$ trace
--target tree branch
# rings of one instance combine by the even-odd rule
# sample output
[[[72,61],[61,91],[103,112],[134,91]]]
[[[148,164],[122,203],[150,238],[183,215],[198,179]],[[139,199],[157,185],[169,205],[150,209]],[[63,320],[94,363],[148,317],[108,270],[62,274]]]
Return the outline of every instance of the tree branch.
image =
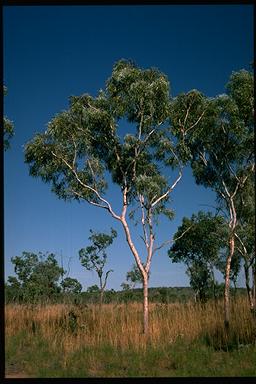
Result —
[[[88,189],[94,193],[99,199],[101,201],[106,204],[106,208],[114,218],[120,221],[121,219],[113,210],[109,202],[100,196],[99,192],[95,189],[88,185],[83,183],[79,177],[75,168],[71,167],[69,163],[62,157],[58,156],[52,151],[52,155],[60,160],[62,160],[71,171],[74,175],[76,179],[79,183],[82,186],[86,189]],[[90,203],[92,203],[91,202],[84,198],[84,199]],[[96,205],[98,203],[93,203],[93,205]],[[101,206],[102,208],[104,207],[102,206]]]
[[[153,254],[154,235],[153,231],[152,220],[152,209],[151,207],[148,211],[147,218],[148,216],[149,234],[149,241],[147,249],[148,252],[147,257],[145,269],[147,274],[148,274],[150,267],[151,261]]]
[[[186,130],[185,134],[190,130],[194,128],[200,121],[204,115],[206,111],[205,109],[199,117],[197,121],[191,126]]]
[[[148,244],[148,237],[146,227],[145,220],[144,203],[144,197],[140,194],[139,193],[139,198],[141,209],[141,219],[143,230],[144,237],[143,240],[145,244],[147,249],[148,249],[149,245]]]
[[[168,240],[167,240],[164,242],[159,246],[155,248],[154,247],[153,254],[157,251],[164,247],[164,246],[168,244],[173,243],[178,240],[182,238],[185,234],[186,233],[193,227],[193,224],[185,230],[181,235],[176,238]]]
[[[175,181],[169,189],[161,196],[153,202],[151,206],[152,206],[152,208],[167,196],[168,196],[175,187],[180,180],[182,176],[182,173],[180,169],[179,174],[179,175]]]

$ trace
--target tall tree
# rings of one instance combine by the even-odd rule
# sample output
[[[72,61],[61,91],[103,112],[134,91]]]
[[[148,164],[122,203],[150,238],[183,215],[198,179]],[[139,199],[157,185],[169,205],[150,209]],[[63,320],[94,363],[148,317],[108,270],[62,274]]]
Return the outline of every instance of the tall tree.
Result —
[[[253,74],[244,70],[233,72],[227,85],[227,94],[221,95],[209,100],[207,109],[203,117],[203,130],[186,129],[187,116],[191,107],[189,100],[189,94],[178,97],[173,107],[173,113],[176,117],[174,121],[176,126],[177,136],[182,138],[189,148],[189,155],[196,182],[215,191],[218,200],[222,205],[223,209],[227,212],[229,225],[229,251],[226,259],[225,274],[225,283],[224,306],[225,324],[228,328],[230,315],[229,302],[230,268],[235,249],[236,238],[235,233],[238,225],[237,208],[236,200],[242,192],[250,176],[254,171],[254,132],[253,119],[254,111]],[[184,106],[183,111],[180,106]]]
[[[14,133],[14,129],[13,122],[9,120],[5,115],[3,118],[3,125],[4,143],[4,150],[7,150],[9,147],[10,149],[10,139],[13,137]],[[3,86],[3,93],[5,97],[7,94],[7,87],[5,86]]]
[[[117,233],[112,227],[110,235],[103,233],[98,233],[91,230],[90,229],[91,235],[88,239],[93,243],[85,248],[80,249],[79,253],[79,257],[82,265],[89,271],[95,270],[99,278],[100,286],[100,305],[102,305],[104,292],[107,282],[108,276],[113,270],[111,269],[105,272],[105,277],[104,274],[104,268],[106,264],[107,260],[107,256],[106,249],[112,244],[114,239],[117,235]]]
[[[242,193],[238,197],[236,201],[238,222],[238,226],[235,233],[237,247],[236,248],[236,252],[242,257],[244,265],[245,280],[249,303],[251,311],[256,314],[256,298],[255,294],[256,272],[255,238],[255,184],[254,175],[248,178]]]
[[[168,207],[171,193],[182,177],[182,169],[186,154],[184,143],[178,149],[169,123],[170,107],[169,83],[165,75],[156,69],[142,70],[130,61],[122,60],[114,65],[112,75],[107,81],[105,91],[101,90],[96,98],[87,94],[76,97],[70,97],[70,105],[68,110],[58,114],[51,120],[46,131],[36,135],[25,147],[25,160],[30,166],[30,174],[50,183],[53,191],[60,199],[86,201],[96,207],[106,210],[113,218],[121,223],[129,247],[143,278],[143,286],[144,298],[143,302],[144,332],[148,332],[148,276],[153,255],[160,246],[154,247],[156,235],[155,227],[157,217],[162,213],[171,218],[174,213]],[[105,194],[107,189],[106,174],[111,173],[113,183],[120,187],[121,212],[117,213]],[[131,229],[133,219],[141,225],[141,235],[145,248],[145,262],[139,253]],[[200,124],[202,110],[195,112],[193,118],[188,118],[192,128]],[[163,170],[169,166],[173,171],[171,175]],[[127,124],[123,124],[125,120],[130,123],[131,131],[127,132]],[[192,91],[191,99],[198,98],[198,94]]]

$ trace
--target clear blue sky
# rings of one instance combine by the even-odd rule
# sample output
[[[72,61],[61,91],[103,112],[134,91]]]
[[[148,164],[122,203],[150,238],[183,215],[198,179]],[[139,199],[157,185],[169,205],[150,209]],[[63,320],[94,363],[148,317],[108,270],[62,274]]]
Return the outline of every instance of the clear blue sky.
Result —
[[[161,5],[155,6],[30,6],[4,7],[3,17],[4,25],[4,84],[9,88],[4,107],[5,114],[15,123],[15,135],[11,142],[11,149],[5,153],[4,172],[5,277],[14,273],[10,258],[25,251],[38,252],[55,252],[59,258],[62,252],[65,267],[70,264],[70,276],[75,277],[83,284],[84,288],[97,283],[96,275],[83,269],[79,263],[78,250],[88,244],[89,228],[106,232],[112,225],[118,232],[118,237],[109,250],[109,267],[115,270],[110,277],[107,288],[118,290],[134,260],[127,246],[120,224],[112,219],[105,211],[84,203],[66,203],[58,199],[50,190],[50,186],[29,176],[28,167],[24,162],[23,146],[35,133],[44,131],[47,124],[55,114],[68,107],[68,96],[84,93],[96,94],[110,75],[114,63],[121,58],[132,59],[141,67],[146,68],[153,66],[158,68],[167,75],[171,84],[171,96],[197,88],[208,96],[224,93],[226,84],[232,71],[248,68],[253,59],[253,7],[249,5]],[[212,192],[195,185],[188,168],[181,182],[173,194],[173,207],[177,216],[169,225],[166,220],[159,227],[159,238],[163,240],[173,235],[184,216],[189,216],[201,209],[208,209],[201,204],[214,205],[215,196]],[[183,264],[170,264],[166,247],[153,258],[150,286],[185,286],[189,284]],[[118,188],[111,188],[108,196],[111,201],[119,201]]]

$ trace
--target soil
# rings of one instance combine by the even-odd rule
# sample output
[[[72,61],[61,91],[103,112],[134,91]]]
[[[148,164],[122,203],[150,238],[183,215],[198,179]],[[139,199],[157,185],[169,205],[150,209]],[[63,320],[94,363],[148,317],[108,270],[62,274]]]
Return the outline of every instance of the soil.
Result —
[[[31,377],[23,372],[18,372],[16,373],[6,373],[5,378],[28,378]]]

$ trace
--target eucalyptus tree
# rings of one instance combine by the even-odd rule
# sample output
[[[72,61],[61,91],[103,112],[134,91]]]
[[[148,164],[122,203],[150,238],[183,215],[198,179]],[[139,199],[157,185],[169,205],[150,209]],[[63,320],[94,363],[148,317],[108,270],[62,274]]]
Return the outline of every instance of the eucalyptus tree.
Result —
[[[221,252],[224,252],[227,245],[227,227],[222,216],[214,215],[210,212],[199,211],[198,214],[193,214],[191,218],[184,217],[182,222],[174,236],[174,243],[168,251],[168,254],[173,263],[182,262],[187,266],[187,273],[190,278],[190,285],[198,296],[200,301],[204,301],[211,296],[215,297],[216,283],[214,270],[218,265]]]
[[[166,76],[157,69],[141,69],[131,61],[121,60],[114,65],[112,73],[106,84],[105,90],[100,90],[96,98],[86,94],[70,97],[68,110],[58,113],[49,123],[46,131],[38,134],[25,146],[25,161],[30,165],[30,175],[37,177],[51,184],[53,192],[61,199],[84,201],[107,212],[121,224],[129,247],[142,276],[144,297],[143,303],[144,333],[148,332],[148,277],[153,255],[163,244],[155,245],[157,219],[161,213],[172,219],[173,212],[170,208],[170,194],[182,178],[182,170],[188,156],[184,142],[179,143],[173,135],[170,114],[171,103],[169,82]],[[113,182],[119,187],[121,207],[120,212],[113,208],[113,201],[106,196],[107,186],[107,177],[110,173]],[[140,226],[140,234],[144,247],[144,261],[131,230],[132,224],[137,222]],[[204,112],[204,108],[193,111],[193,117],[188,113],[187,119],[190,124],[189,129],[199,126]],[[191,91],[191,99],[198,99],[198,92]],[[112,200],[117,201],[116,195]],[[128,123],[130,128],[128,133]]]
[[[80,249],[79,253],[79,257],[82,265],[84,267],[89,271],[94,270],[97,274],[99,278],[100,286],[100,305],[102,305],[104,292],[107,282],[108,276],[113,270],[111,269],[105,272],[105,277],[103,271],[107,261],[107,256],[106,249],[112,244],[114,239],[117,235],[117,233],[112,227],[110,234],[94,232],[90,229],[91,235],[88,239],[93,243],[85,248]]]
[[[3,125],[4,143],[4,150],[7,150],[10,146],[10,139],[13,137],[14,133],[14,129],[13,122],[9,120],[5,115],[3,118]],[[5,86],[3,86],[3,93],[5,97],[7,94],[7,87]]]
[[[242,257],[244,265],[245,280],[249,304],[252,312],[256,314],[256,296],[255,292],[256,276],[256,266],[255,243],[255,187],[253,174],[251,175],[245,188],[236,201],[237,208],[238,226],[236,230],[235,235],[237,242],[236,252]]]
[[[187,124],[189,113],[192,107],[189,94],[181,95],[176,99],[172,109],[173,121],[175,125],[178,138],[187,144],[186,149],[189,147],[188,153],[196,182],[215,191],[218,200],[227,214],[229,226],[229,251],[226,259],[224,305],[225,326],[229,326],[229,316],[230,318],[229,301],[230,269],[235,249],[235,233],[238,225],[237,208],[236,200],[246,186],[249,177],[254,171],[254,130],[253,119],[254,111],[253,74],[244,70],[232,73],[227,86],[227,93],[208,100],[208,106],[203,117],[203,129],[188,129]]]

